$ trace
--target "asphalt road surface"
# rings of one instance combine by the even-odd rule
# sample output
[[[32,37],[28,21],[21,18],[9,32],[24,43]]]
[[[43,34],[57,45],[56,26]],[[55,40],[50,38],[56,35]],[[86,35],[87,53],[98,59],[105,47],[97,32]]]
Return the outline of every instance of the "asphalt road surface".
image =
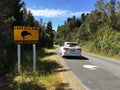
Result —
[[[61,59],[67,66],[76,77],[84,86],[86,90],[120,90],[120,61],[113,60],[106,58],[105,58],[91,54],[83,52],[82,55],[82,57],[67,57],[63,58],[60,56]],[[59,51],[58,52],[59,54]]]

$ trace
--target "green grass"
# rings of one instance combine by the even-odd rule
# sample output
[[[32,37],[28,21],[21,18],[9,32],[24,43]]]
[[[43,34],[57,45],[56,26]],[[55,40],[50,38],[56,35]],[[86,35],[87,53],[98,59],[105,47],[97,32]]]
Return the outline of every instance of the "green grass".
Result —
[[[50,49],[43,49],[37,48],[37,68],[36,72],[33,72],[33,65],[32,54],[32,50],[26,50],[22,51],[22,55],[21,68],[21,74],[19,75],[17,75],[17,64],[15,69],[13,76],[14,74],[14,77],[11,82],[11,84],[8,84],[10,85],[3,88],[1,89],[8,90],[57,90],[55,89],[59,87],[57,87],[60,83],[60,79],[58,74],[57,69],[61,67],[61,65],[57,62],[58,60],[57,56],[55,52],[54,48]]]
[[[103,51],[100,51],[92,49],[90,43],[88,44],[82,46],[82,47],[85,52],[91,53],[101,56],[109,58],[116,60],[120,60],[120,56],[116,55],[112,55],[108,54]]]

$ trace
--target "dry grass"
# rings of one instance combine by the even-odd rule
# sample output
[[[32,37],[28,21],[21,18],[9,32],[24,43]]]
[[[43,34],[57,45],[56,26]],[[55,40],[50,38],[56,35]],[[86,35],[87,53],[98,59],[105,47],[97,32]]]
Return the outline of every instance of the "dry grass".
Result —
[[[32,59],[31,55],[32,57],[32,52],[30,51],[26,51],[24,52],[24,56],[25,57],[21,58],[26,60],[22,60],[27,62],[23,62],[22,66],[21,64],[22,69],[21,71],[21,75],[17,76],[13,79],[13,83],[10,85],[9,85],[8,89],[21,90],[56,90],[57,87],[60,83],[60,79],[57,70],[60,66],[60,64],[58,62],[58,57],[54,49],[55,48],[51,49],[47,49],[37,50],[37,68],[36,72],[33,73],[32,70],[32,60],[30,59]]]
[[[21,65],[21,75],[17,76],[14,77],[12,83],[8,86],[2,87],[2,90],[76,90],[71,88],[77,88],[77,90],[83,90],[81,86],[74,77],[68,72],[70,71],[66,69],[63,64],[59,59],[59,57],[56,53],[55,49],[54,48],[52,49],[38,49],[37,52],[37,68],[36,72],[33,73],[32,70],[33,70],[32,58],[32,51],[26,51],[22,53],[24,54],[22,60],[23,61]],[[1,87],[0,89],[1,90]]]

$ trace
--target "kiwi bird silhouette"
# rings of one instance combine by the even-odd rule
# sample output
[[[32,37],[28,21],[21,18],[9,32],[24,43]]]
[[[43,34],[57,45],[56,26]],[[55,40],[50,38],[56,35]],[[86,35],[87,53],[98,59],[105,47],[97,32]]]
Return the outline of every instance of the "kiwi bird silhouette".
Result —
[[[22,31],[21,33],[21,37],[22,35],[24,41],[25,37],[25,36],[32,35],[30,32],[26,31]]]

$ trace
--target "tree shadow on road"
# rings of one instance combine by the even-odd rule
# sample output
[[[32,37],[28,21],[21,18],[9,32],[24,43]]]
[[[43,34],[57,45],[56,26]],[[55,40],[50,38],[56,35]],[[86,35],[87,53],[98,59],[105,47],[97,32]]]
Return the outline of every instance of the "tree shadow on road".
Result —
[[[82,60],[88,60],[90,59],[84,56],[67,56],[63,58],[67,59],[71,59]]]
[[[71,69],[58,69],[57,72],[64,72],[71,71]]]
[[[56,90],[73,90],[68,86],[70,86],[69,83],[61,83],[57,86]]]

